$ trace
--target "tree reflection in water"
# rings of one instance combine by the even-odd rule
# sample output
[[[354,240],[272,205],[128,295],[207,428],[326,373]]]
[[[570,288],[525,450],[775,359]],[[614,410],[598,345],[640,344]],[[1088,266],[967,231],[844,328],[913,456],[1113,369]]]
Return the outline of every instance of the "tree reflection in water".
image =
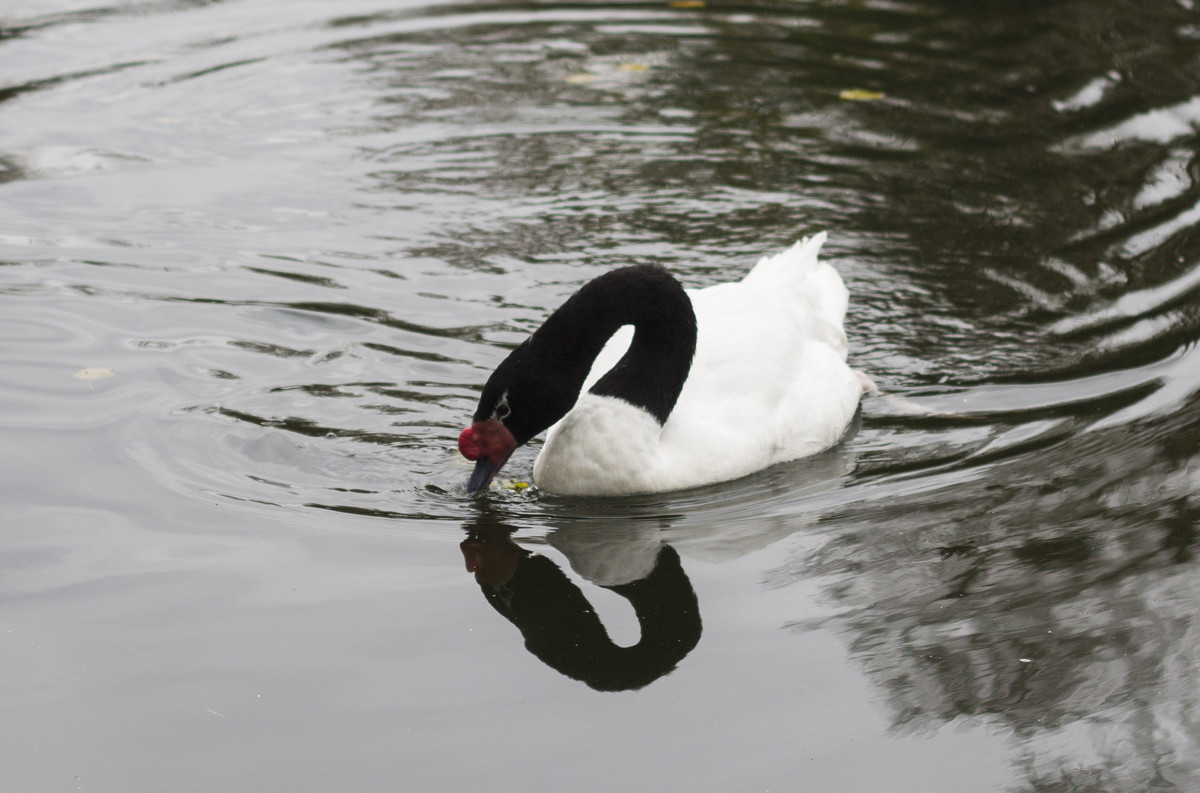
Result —
[[[640,641],[627,648],[614,643],[584,594],[551,559],[522,548],[512,540],[513,529],[494,523],[478,522],[467,526],[468,537],[460,545],[469,572],[473,572],[488,602],[523,633],[526,648],[548,666],[599,691],[618,691],[642,688],[670,672],[698,643],[702,627],[696,596],[673,547],[661,544],[649,570],[641,578],[623,583],[601,584],[631,603],[641,629]]]
[[[828,542],[772,573],[775,584],[818,576],[839,613],[821,624],[845,636],[852,653],[886,696],[896,730],[921,731],[964,719],[998,725],[1014,736],[1031,790],[1131,790],[1200,790],[1200,629],[1200,586],[1195,559],[1200,509],[1192,497],[1200,477],[1194,442],[1200,428],[1200,405],[1194,400],[1177,414],[1123,428],[1086,433],[1045,452],[992,463],[985,478],[966,465],[952,498],[944,487],[826,516]]]

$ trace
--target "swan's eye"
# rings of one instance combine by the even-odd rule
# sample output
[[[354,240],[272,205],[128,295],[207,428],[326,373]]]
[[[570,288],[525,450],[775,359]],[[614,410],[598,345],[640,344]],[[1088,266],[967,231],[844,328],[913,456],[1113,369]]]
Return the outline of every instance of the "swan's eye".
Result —
[[[502,420],[508,417],[512,412],[507,400],[507,392],[505,392],[497,404],[493,412],[493,416],[498,419]]]

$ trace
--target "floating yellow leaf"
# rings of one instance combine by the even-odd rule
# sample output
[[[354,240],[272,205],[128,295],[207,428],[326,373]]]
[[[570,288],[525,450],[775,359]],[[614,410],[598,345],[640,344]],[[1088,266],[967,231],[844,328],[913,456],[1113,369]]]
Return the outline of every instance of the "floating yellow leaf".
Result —
[[[509,490],[520,491],[527,489],[530,487],[529,483],[521,481],[511,481],[505,484]]]
[[[884,97],[884,93],[862,89],[848,89],[840,92],[839,96],[841,99],[853,101],[871,101],[880,99]]]
[[[616,67],[619,71],[632,72],[644,72],[650,70],[650,66],[646,64],[634,62],[625,62],[620,64]]]
[[[568,75],[564,78],[567,83],[574,84],[587,84],[593,82],[597,79],[596,75],[588,73],[574,73]]]
[[[109,378],[115,375],[115,371],[105,368],[84,368],[74,373],[74,378],[82,380],[95,380]]]
[[[704,8],[706,5],[705,0],[672,0],[668,4],[670,7],[680,9],[689,9]]]

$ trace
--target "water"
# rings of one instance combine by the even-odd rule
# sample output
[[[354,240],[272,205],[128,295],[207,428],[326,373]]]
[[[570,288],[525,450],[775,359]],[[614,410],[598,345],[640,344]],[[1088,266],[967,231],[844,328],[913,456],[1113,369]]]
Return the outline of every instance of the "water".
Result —
[[[58,0],[0,11],[0,486],[5,505],[0,536],[0,761],[8,790],[590,790],[1189,791],[1200,787],[1196,526],[1200,511],[1200,170],[1200,15],[1191,0],[983,4],[947,0],[673,5],[255,1],[89,4]],[[723,485],[662,496],[596,502],[505,489],[473,502],[454,443],[491,368],[579,284],[615,265],[656,260],[693,287],[737,277],[758,257],[822,227],[832,233],[825,252],[851,287],[851,356],[889,395],[867,399],[854,435],[832,452]],[[505,470],[526,476],[536,450],[526,449]]]

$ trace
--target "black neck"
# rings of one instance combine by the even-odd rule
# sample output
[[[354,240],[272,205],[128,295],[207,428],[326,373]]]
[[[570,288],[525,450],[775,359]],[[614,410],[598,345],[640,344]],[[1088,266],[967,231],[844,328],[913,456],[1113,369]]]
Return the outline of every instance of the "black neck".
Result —
[[[661,267],[644,265],[617,269],[592,280],[554,312],[532,336],[516,348],[495,370],[484,387],[474,418],[477,422],[500,417],[519,446],[560,420],[574,405],[595,360],[607,342],[621,326],[632,325],[636,329],[630,347],[620,361],[593,386],[592,393],[619,398],[647,411],[664,425],[674,407],[689,372],[696,345],[697,329],[691,302],[679,283]]]
[[[674,407],[690,369],[697,338],[696,320],[690,300],[678,282],[661,267],[643,265],[614,270],[591,281],[559,308],[530,339],[531,350],[569,373],[574,386],[572,405],[595,359],[611,336],[622,326],[633,325],[635,334],[628,350],[618,363],[590,389],[592,393],[618,398],[644,409],[664,425]]]

